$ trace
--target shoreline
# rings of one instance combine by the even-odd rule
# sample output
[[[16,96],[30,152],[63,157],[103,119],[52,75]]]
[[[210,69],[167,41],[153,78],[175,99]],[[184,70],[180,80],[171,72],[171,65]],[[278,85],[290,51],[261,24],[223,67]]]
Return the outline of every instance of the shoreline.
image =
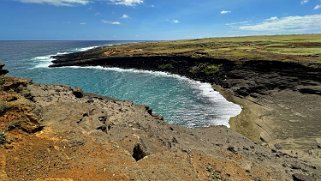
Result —
[[[242,111],[237,116],[231,117],[229,121],[230,126],[230,130],[231,129],[245,136],[253,141],[257,143],[262,143],[262,141],[260,138],[260,128],[257,126],[255,126],[255,122],[252,120],[255,120],[258,116],[258,114],[262,114],[264,110],[262,110],[252,102],[244,98],[243,99],[235,96],[220,86],[218,85],[212,85],[215,91],[217,91],[227,100],[234,103],[239,105],[242,107]]]
[[[230,120],[231,128],[237,132],[242,134],[254,141],[268,146],[273,149],[283,151],[296,157],[300,157],[321,165],[321,159],[317,156],[320,154],[318,148],[321,143],[318,139],[321,135],[318,131],[321,125],[317,122],[321,114],[317,107],[321,107],[319,99],[321,103],[321,83],[320,64],[314,64],[308,65],[295,61],[262,60],[237,60],[219,59],[207,56],[205,53],[197,52],[198,56],[181,54],[156,54],[153,52],[149,52],[150,47],[155,47],[162,46],[168,42],[160,43],[144,43],[132,45],[123,45],[99,49],[82,53],[75,53],[64,56],[56,56],[51,67],[70,66],[89,66],[118,67],[126,69],[134,69],[154,71],[162,71],[185,76],[193,80],[210,83],[212,85],[217,85],[216,88],[226,99],[243,106],[243,109],[240,115],[235,117]],[[301,56],[297,56],[294,60],[297,60]],[[304,103],[303,107],[297,103]],[[145,53],[143,49],[148,49]],[[316,125],[314,126],[306,126],[304,125]]]
[[[94,179],[98,181],[108,180],[156,180],[160,178],[168,180],[206,180],[210,179],[227,180],[289,180],[302,178],[309,179],[317,179],[321,178],[318,165],[314,165],[287,154],[258,145],[241,135],[223,126],[214,126],[206,128],[188,128],[169,124],[159,117],[152,114],[149,108],[126,101],[120,101],[104,97],[83,93],[80,89],[62,85],[54,85],[34,84],[29,80],[12,77],[0,77],[2,82],[0,88],[2,104],[9,107],[1,112],[0,123],[0,129],[5,142],[0,144],[0,176],[1,180],[49,180],[53,179],[64,180],[89,180]],[[17,116],[22,118],[17,122]]]
[[[88,69],[112,71],[129,72],[152,74],[156,76],[166,77],[170,77],[176,79],[189,82],[192,85],[194,85],[206,87],[206,89],[202,89],[200,88],[198,89],[202,92],[203,96],[208,98],[209,100],[214,102],[220,104],[217,99],[220,98],[218,99],[224,98],[224,104],[234,104],[229,108],[233,109],[233,113],[227,117],[229,117],[229,118],[226,122],[228,123],[226,124],[222,124],[216,125],[214,124],[206,126],[203,127],[215,126],[219,126],[221,125],[230,128],[230,119],[240,114],[242,110],[241,106],[240,105],[226,99],[219,91],[215,90],[211,84],[209,83],[191,79],[183,75],[175,74],[169,72],[161,71],[156,71],[152,70],[152,71],[148,70],[136,69],[125,69],[117,67],[112,67],[92,66],[70,66],[68,67],[60,67],[63,68],[73,68],[80,69],[78,68]],[[218,97],[211,92],[214,91],[218,93],[220,97]],[[210,90],[207,89],[212,89]]]

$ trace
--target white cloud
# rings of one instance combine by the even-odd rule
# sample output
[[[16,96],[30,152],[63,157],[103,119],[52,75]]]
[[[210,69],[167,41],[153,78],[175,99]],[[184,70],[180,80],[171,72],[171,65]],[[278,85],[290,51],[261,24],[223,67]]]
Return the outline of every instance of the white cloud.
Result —
[[[121,22],[117,21],[111,21],[105,20],[101,20],[102,23],[114,25],[121,25]]]
[[[119,25],[122,24],[118,21],[114,21],[109,24],[115,25]]]
[[[309,2],[309,0],[301,0],[301,5],[305,4]]]
[[[121,18],[126,19],[130,18],[129,17],[127,14],[123,14],[121,17]]]
[[[85,5],[89,3],[91,1],[89,0],[20,0],[20,2],[25,3],[30,3],[43,4],[47,4],[57,6],[68,6],[81,5]]]
[[[219,13],[222,14],[230,14],[232,12],[227,10],[223,10]]]
[[[81,5],[85,5],[91,2],[102,1],[109,1],[113,3],[114,4],[118,5],[133,6],[134,6],[145,3],[144,2],[144,0],[17,0],[24,3],[29,3],[46,4],[58,6],[68,6]]]
[[[291,16],[279,18],[275,17],[272,17],[263,21],[263,22],[251,25],[244,25],[239,27],[240,31],[241,30],[263,32],[286,33],[285,32],[291,33],[295,33],[316,32],[320,32],[321,30],[321,14],[315,14],[317,15],[296,16]]]
[[[81,22],[80,25],[86,25],[88,23],[85,22]]]
[[[173,18],[172,23],[177,24],[181,23],[180,22],[179,20],[175,19],[174,20]]]
[[[275,21],[279,19],[277,16],[274,16],[269,18],[265,21]]]
[[[316,5],[314,8],[314,10],[317,10],[321,8],[321,5]]]
[[[144,0],[110,0],[111,2],[117,5],[133,6],[134,6],[144,3]]]

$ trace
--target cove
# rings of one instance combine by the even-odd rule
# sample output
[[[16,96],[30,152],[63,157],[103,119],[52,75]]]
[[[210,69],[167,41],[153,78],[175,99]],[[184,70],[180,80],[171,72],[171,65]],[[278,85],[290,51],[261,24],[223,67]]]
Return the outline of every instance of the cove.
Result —
[[[210,84],[192,80],[182,76],[156,71],[148,71],[132,69],[110,68],[106,68],[98,66],[94,67],[75,67],[50,68],[46,68],[45,71],[49,71],[50,74],[38,72],[44,68],[36,68],[34,73],[38,75],[37,82],[41,82],[48,83],[48,79],[52,83],[65,84],[82,88],[84,91],[112,97],[123,100],[130,100],[137,104],[142,104],[151,107],[154,113],[158,114],[164,117],[169,123],[183,125],[189,127],[206,127],[212,125],[223,125],[229,127],[229,119],[239,114],[242,111],[240,106],[227,101],[224,97],[214,90]]]

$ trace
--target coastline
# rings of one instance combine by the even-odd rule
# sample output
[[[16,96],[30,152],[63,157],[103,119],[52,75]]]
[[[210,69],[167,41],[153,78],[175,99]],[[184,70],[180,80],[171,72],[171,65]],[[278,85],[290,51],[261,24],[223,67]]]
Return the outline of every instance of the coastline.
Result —
[[[320,133],[318,132],[320,125],[317,119],[321,116],[319,110],[321,99],[321,83],[320,64],[315,60],[311,65],[305,62],[312,62],[313,56],[299,56],[289,55],[293,60],[284,60],[284,55],[278,55],[272,54],[264,60],[259,59],[239,60],[210,57],[207,54],[196,51],[188,51],[188,53],[154,53],[160,47],[166,51],[166,46],[178,44],[178,48],[170,51],[180,51],[181,41],[175,42],[142,43],[134,45],[123,45],[99,49],[85,54],[79,53],[75,53],[68,56],[57,56],[51,67],[70,66],[91,66],[118,67],[126,69],[133,69],[156,71],[163,71],[184,76],[197,81],[207,82],[214,86],[226,99],[242,106],[243,110],[240,115],[235,117],[230,120],[231,128],[237,132],[242,134],[254,141],[274,149],[282,151],[296,157],[311,161],[321,166],[319,144],[320,146]],[[183,42],[185,46],[193,46],[194,42]],[[301,58],[305,61],[301,63],[297,60]],[[192,52],[198,55],[190,55]]]
[[[152,114],[151,110],[144,106],[136,105],[127,101],[120,101],[104,97],[84,93],[79,89],[61,85],[54,85],[34,84],[29,80],[11,77],[4,77],[0,76],[2,83],[0,87],[1,97],[10,108],[2,112],[0,128],[5,136],[5,142],[0,144],[0,176],[1,180],[50,180],[54,179],[63,180],[89,180],[94,179],[98,181],[107,179],[112,180],[156,180],[160,179],[173,180],[206,180],[210,179],[225,180],[287,180],[303,178],[308,179],[316,179],[321,178],[318,167],[287,154],[258,145],[241,135],[223,126],[214,126],[206,128],[189,128],[168,124],[161,118]],[[22,118],[17,123],[16,115]]]

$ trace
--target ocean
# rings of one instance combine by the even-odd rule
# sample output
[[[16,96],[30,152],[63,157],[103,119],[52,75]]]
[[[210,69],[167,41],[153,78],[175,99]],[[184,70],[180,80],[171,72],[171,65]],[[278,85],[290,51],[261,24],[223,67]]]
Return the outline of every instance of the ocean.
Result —
[[[9,75],[33,79],[34,83],[59,84],[64,84],[82,88],[84,91],[101,95],[113,97],[117,99],[133,101],[134,103],[147,105],[152,108],[153,112],[164,117],[169,123],[183,125],[189,127],[206,127],[212,125],[224,125],[229,127],[228,121],[230,117],[238,115],[241,110],[240,106],[227,101],[217,92],[213,90],[210,84],[191,80],[185,77],[161,72],[144,71],[129,69],[94,67],[78,67],[48,68],[52,60],[51,56],[55,55],[87,50],[99,46],[105,46],[131,42],[127,41],[0,41],[0,62],[6,64],[6,69],[10,71]]]

